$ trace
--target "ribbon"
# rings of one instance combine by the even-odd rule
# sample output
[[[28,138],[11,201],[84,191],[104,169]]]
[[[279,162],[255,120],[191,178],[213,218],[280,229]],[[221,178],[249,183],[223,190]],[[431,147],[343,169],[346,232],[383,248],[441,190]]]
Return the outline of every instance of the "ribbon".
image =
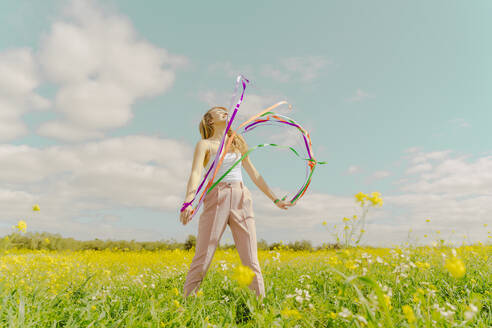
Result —
[[[211,178],[202,192],[198,204],[192,211],[190,220],[194,217],[203,201],[204,196],[210,192],[229,172],[254,150],[262,147],[271,146],[291,149],[297,157],[307,161],[307,169],[306,180],[295,195],[289,202],[295,204],[305,193],[310,183],[315,168],[317,164],[327,164],[327,162],[321,162],[316,160],[313,155],[311,139],[308,132],[298,123],[286,116],[271,111],[281,105],[287,104],[291,110],[292,106],[285,101],[281,101],[265,109],[259,113],[251,117],[240,125],[236,130],[232,130],[232,135],[228,140],[227,145],[223,148],[225,138],[231,126],[237,112],[243,100],[246,87],[246,83],[250,83],[247,79],[241,75],[236,78],[235,90],[231,102],[231,107],[237,96],[238,87],[242,83],[243,88],[239,99],[222,138],[221,143],[214,159],[208,171],[204,177],[193,199],[189,202],[185,202],[181,209],[181,213],[186,207],[191,205],[200,191],[212,169],[214,170]],[[221,165],[225,156],[238,130],[242,134],[250,131],[261,125],[277,124],[293,126],[299,130],[303,137],[304,144],[306,147],[308,158],[302,158],[295,149],[289,146],[282,146],[274,143],[260,144],[248,149],[225,173],[214,182],[216,174]],[[281,199],[285,200],[286,196]]]

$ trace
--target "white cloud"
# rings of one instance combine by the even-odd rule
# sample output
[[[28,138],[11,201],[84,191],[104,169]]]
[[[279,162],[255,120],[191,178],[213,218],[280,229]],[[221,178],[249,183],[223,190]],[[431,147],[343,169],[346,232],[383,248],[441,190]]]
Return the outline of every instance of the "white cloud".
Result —
[[[263,76],[269,77],[280,82],[288,82],[292,80],[298,80],[302,82],[310,82],[317,78],[324,69],[333,62],[321,56],[314,56],[309,56],[290,57],[281,59],[274,65],[270,64],[264,65],[261,72]]]
[[[381,171],[377,171],[373,173],[372,178],[377,179],[381,179],[387,177],[392,174],[388,171],[384,171],[385,170]]]
[[[419,147],[411,147],[406,149],[405,148],[404,153],[414,153],[418,151],[419,149]]]
[[[310,82],[317,78],[332,62],[325,57],[309,55],[310,56],[304,56],[280,58],[275,64],[264,64],[258,72],[250,65],[236,66],[229,61],[214,63],[208,67],[209,72],[223,71],[228,77],[235,77],[239,74],[243,74],[247,77],[253,76],[259,73],[261,75],[283,83],[293,81]]]
[[[272,95],[266,96],[255,94],[248,94],[244,99],[236,115],[237,119],[241,121],[250,117],[273,105],[281,100],[282,98]],[[216,106],[222,106],[227,108],[230,104],[232,94],[220,93],[213,91],[203,91],[198,94],[198,98],[209,106],[211,107]],[[279,114],[287,106],[282,105],[282,106],[277,107],[276,111],[280,110]],[[200,113],[200,117],[205,113]]]
[[[471,127],[471,124],[467,122],[462,118],[457,118],[450,120],[447,122],[458,125],[459,127],[466,128]]]
[[[271,65],[266,65],[263,67],[262,74],[264,76],[269,77],[276,81],[285,83],[286,82],[290,81],[291,77],[291,74],[285,71],[285,70],[273,68]]]
[[[425,163],[421,164],[418,164],[406,170],[406,172],[407,174],[418,173],[431,170],[432,169],[432,165],[429,163]]]
[[[59,227],[67,225],[66,229],[75,234],[71,220],[91,210],[109,210],[121,207],[135,208],[139,207],[176,213],[183,200],[191,163],[192,151],[191,147],[179,141],[141,136],[129,136],[72,146],[52,146],[41,149],[25,146],[0,144],[0,178],[3,182],[0,191],[1,221],[15,224],[20,218],[33,215],[30,208],[35,202],[40,204],[42,211],[36,213],[38,228],[48,231],[57,223]],[[110,216],[106,221],[113,221]]]
[[[181,56],[171,55],[164,49],[158,47],[140,38],[128,18],[110,11],[93,1],[74,0],[63,9],[63,16],[52,24],[50,31],[42,37],[39,59],[45,79],[60,85],[55,101],[55,110],[61,114],[63,119],[44,123],[38,129],[39,134],[69,141],[100,138],[104,130],[124,126],[133,118],[132,106],[138,98],[154,96],[168,90],[175,81],[175,70],[179,67],[186,65],[187,59]]]
[[[360,89],[357,89],[355,95],[347,99],[348,102],[358,102],[368,98],[375,98],[375,96],[364,91]]]
[[[35,90],[40,84],[40,79],[35,61],[31,49],[27,48],[20,48],[7,50],[0,52],[0,141],[9,141],[21,136],[27,134],[28,130],[26,125],[22,122],[21,118],[24,113],[34,110],[45,110],[50,106],[50,102],[36,93]]]
[[[208,71],[211,72],[223,72],[229,77],[236,77],[240,74],[241,74],[247,77],[252,76],[254,71],[250,65],[248,65],[241,67],[236,67],[229,61],[222,61],[224,62],[220,62],[212,64],[208,66]]]
[[[362,243],[369,245],[382,246],[400,245],[406,241],[411,228],[410,243],[427,244],[441,238],[453,243],[487,241],[487,233],[482,224],[491,222],[489,215],[492,209],[492,156],[482,157],[470,162],[464,161],[469,156],[457,156],[449,151],[436,151],[426,153],[417,150],[405,158],[410,167],[404,175],[412,177],[400,179],[399,193],[382,194],[384,204],[382,208],[371,210],[367,220],[366,233]],[[308,191],[296,206],[286,211],[277,210],[259,190],[254,189],[255,212],[257,216],[257,231],[262,238],[278,240],[292,240],[309,239],[315,244],[335,241],[320,223],[327,220],[329,228],[340,224],[343,217],[357,214],[357,207],[352,196],[342,197]],[[282,195],[287,192],[273,188],[275,194]],[[381,175],[386,175],[387,171],[381,171]],[[352,166],[352,170],[356,171],[357,166]],[[434,165],[427,165],[430,160]],[[425,222],[429,218],[431,223]]]
[[[409,169],[411,173],[423,165],[427,165],[429,159],[437,159],[439,162],[435,164],[432,168],[422,173],[414,182],[402,187],[402,191],[407,191],[419,193],[437,193],[452,194],[456,196],[463,195],[490,195],[492,188],[492,156],[482,157],[471,163],[466,162],[467,155],[462,155],[455,158],[451,158],[449,152],[443,153],[418,154],[414,157],[413,162],[420,163]]]
[[[361,169],[359,166],[355,165],[350,165],[347,170],[348,175],[349,174],[353,174],[358,173],[362,170]]]

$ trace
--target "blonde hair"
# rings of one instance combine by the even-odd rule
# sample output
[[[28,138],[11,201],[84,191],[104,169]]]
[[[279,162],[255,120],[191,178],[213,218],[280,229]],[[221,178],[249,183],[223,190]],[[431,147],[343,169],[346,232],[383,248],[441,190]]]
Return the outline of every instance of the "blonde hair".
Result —
[[[212,118],[211,111],[218,108],[223,109],[227,111],[227,108],[219,106],[217,106],[209,109],[204,115],[201,120],[199,124],[199,131],[201,135],[202,139],[207,139],[211,137],[214,133],[214,128],[213,124],[209,124],[209,122]],[[231,143],[230,149],[227,151],[237,152],[238,150],[241,154],[247,151],[248,147],[244,138],[240,135],[236,134],[233,139]],[[204,160],[204,167],[208,162],[210,156],[209,152],[206,152]],[[227,133],[228,137],[231,137],[233,131],[229,130]],[[224,147],[227,145],[224,143]]]

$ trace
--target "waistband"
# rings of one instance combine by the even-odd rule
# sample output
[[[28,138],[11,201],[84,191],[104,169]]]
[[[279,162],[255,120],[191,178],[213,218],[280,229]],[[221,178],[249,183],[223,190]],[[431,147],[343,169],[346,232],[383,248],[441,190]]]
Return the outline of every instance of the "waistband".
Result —
[[[238,180],[239,181],[235,181],[223,182],[223,181],[218,183],[217,186],[224,187],[231,186],[242,187],[240,188],[244,187],[244,183],[243,182]]]

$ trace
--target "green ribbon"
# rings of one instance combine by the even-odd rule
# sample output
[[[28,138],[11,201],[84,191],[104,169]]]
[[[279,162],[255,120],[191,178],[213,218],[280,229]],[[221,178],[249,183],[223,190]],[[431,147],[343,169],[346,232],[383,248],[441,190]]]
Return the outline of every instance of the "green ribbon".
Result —
[[[267,144],[260,144],[251,148],[234,163],[216,182],[207,190],[207,194],[227,175],[230,171],[250,153],[254,150],[260,147],[270,146],[274,146],[284,148],[288,148],[294,152],[296,156],[304,160],[315,162],[315,164],[327,164],[327,161],[322,162],[318,162],[312,159],[308,158],[302,158],[295,149],[289,146],[283,146],[271,143]],[[315,165],[311,171],[307,180],[300,192],[291,202],[292,203],[297,199],[298,199],[308,184],[314,171]],[[283,202],[286,198],[286,194],[282,199]],[[265,115],[272,112],[268,112],[263,115]]]

